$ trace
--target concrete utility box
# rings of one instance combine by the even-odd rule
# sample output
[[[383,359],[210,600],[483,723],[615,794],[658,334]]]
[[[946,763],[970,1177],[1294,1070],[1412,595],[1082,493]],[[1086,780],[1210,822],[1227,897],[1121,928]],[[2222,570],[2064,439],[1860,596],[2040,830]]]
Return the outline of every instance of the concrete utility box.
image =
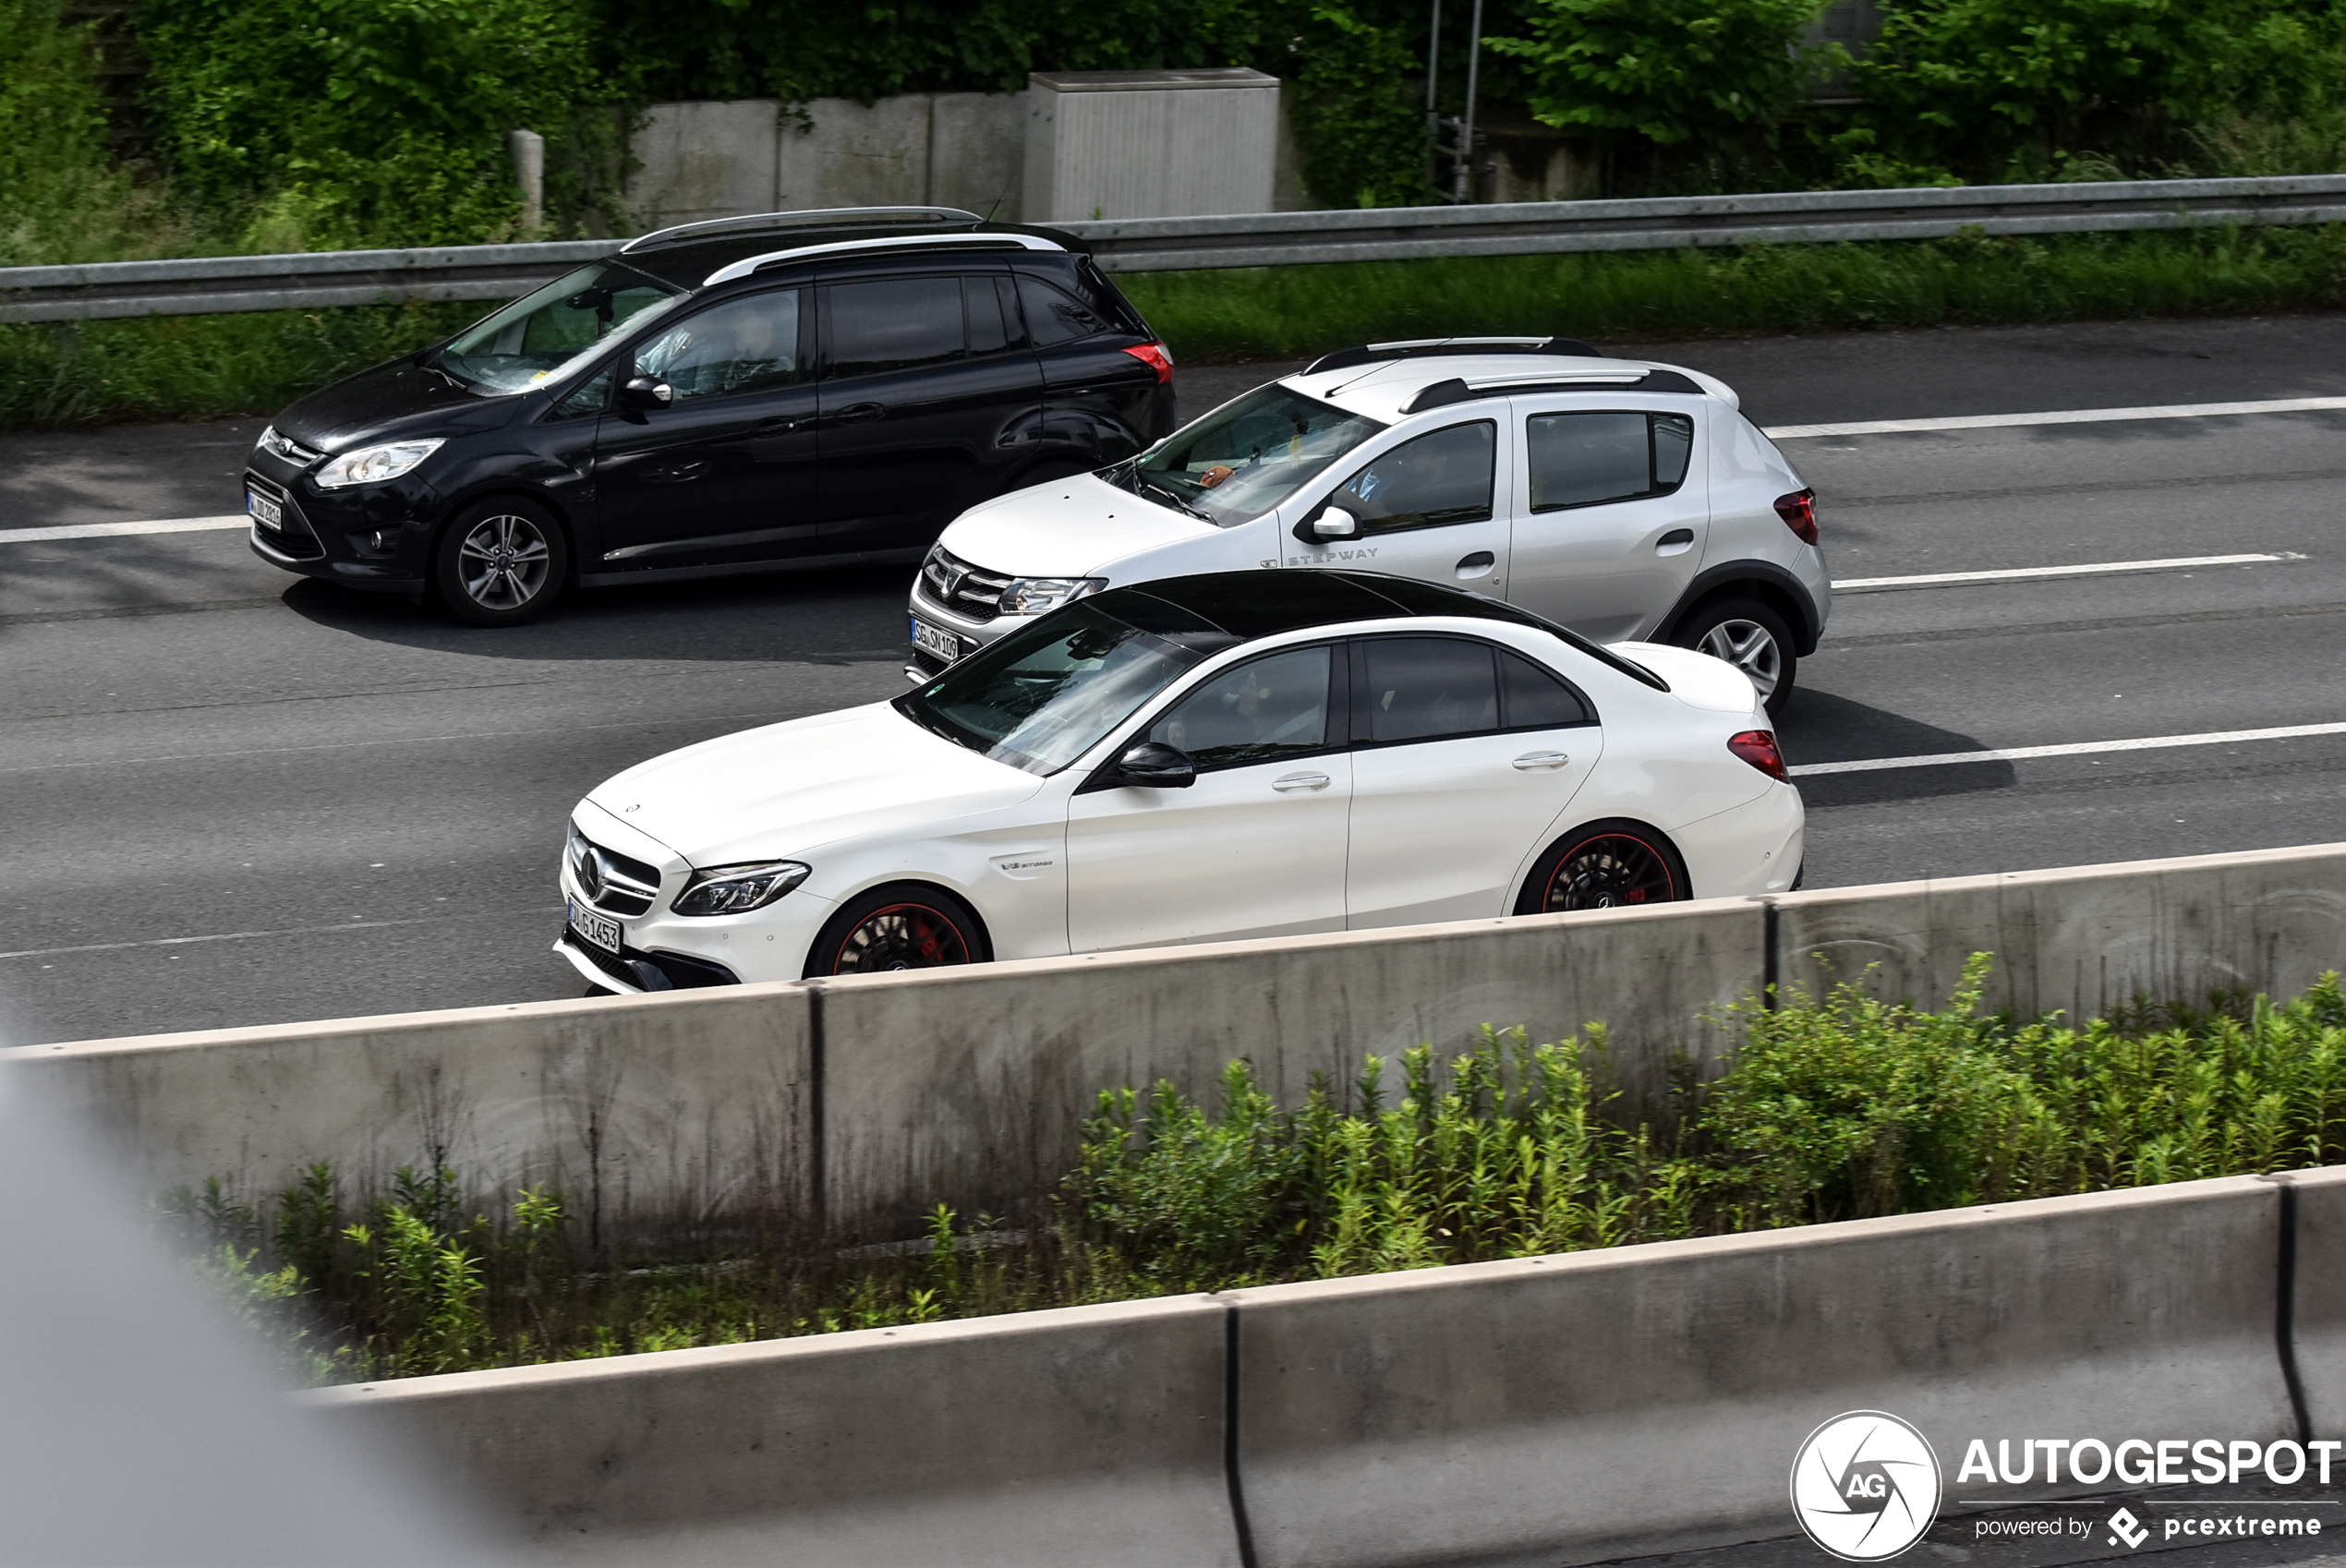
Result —
[[[1249,68],[1033,74],[1030,82],[1022,216],[1034,223],[1271,211],[1279,121],[1278,78]]]

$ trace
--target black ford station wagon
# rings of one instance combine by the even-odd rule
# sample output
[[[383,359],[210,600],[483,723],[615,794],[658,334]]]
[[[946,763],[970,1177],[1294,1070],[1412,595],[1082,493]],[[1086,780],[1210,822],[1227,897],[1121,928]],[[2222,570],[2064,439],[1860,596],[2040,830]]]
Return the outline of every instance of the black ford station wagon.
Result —
[[[430,595],[458,618],[484,626],[519,622],[542,612],[565,587],[857,562],[917,561],[949,520],[983,498],[1123,460],[1174,428],[1173,366],[1164,345],[1073,236],[937,207],[768,214],[684,225],[644,235],[511,303],[453,337],[304,397],[264,430],[245,475],[253,550],[277,566],[356,588]]]

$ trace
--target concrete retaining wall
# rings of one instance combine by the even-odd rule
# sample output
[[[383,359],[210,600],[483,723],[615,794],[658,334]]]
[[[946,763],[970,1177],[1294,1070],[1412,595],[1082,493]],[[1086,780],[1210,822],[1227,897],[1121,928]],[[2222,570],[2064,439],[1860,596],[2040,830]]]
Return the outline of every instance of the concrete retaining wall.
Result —
[[[1634,1095],[1657,1096],[1675,1057],[1714,1063],[1729,1039],[1705,1014],[1751,995],[1774,978],[1803,985],[1854,972],[1880,994],[1938,1005],[1974,949],[1998,954],[1997,1004],[2090,1015],[2137,992],[2169,998],[2230,983],[2291,995],[2346,959],[2346,845],[1877,887],[1008,963],[986,968],[46,1046],[0,1053],[116,1134],[141,1178],[162,1188],[219,1178],[242,1198],[266,1196],[320,1159],[369,1186],[398,1165],[447,1158],[492,1202],[524,1181],[556,1181],[615,1236],[779,1216],[870,1237],[908,1235],[933,1203],[996,1212],[1044,1190],[1071,1164],[1078,1132],[1102,1088],[1162,1079],[1206,1093],[1229,1058],[1246,1055],[1282,1100],[1299,1102],[1313,1072],[1346,1080],[1363,1058],[1428,1040],[1445,1052],[1470,1043],[1477,1024],[1523,1025],[1543,1041],[1609,1024],[1616,1075]]]
[[[804,1340],[426,1379],[303,1396],[363,1427],[394,1426],[466,1472],[554,1562],[848,1564],[1222,1563],[1243,1560],[1267,1567],[1575,1563],[1792,1534],[1784,1480],[1798,1444],[1819,1422],[1850,1409],[1886,1409],[1917,1425],[1936,1446],[1952,1497],[2046,1496],[2045,1486],[1953,1485],[1967,1441],[2090,1433],[2146,1438],[2299,1438],[2276,1321],[2287,1257],[2281,1182],[2235,1178],[1793,1230]],[[2346,1263],[2331,1207],[2346,1198],[2344,1168],[2295,1176],[2305,1212],[2326,1215],[2297,1240],[2297,1281],[2334,1286]]]

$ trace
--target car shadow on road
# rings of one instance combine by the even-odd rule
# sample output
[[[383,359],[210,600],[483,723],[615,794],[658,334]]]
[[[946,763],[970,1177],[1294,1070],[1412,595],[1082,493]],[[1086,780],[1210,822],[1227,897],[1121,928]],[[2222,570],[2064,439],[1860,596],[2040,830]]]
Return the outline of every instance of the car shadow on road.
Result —
[[[1799,689],[1778,723],[1778,735],[1787,761],[1792,766],[1845,760],[1935,755],[1983,751],[1987,744],[1976,738],[1828,692]],[[1965,794],[2013,787],[2017,778],[2013,764],[2002,760],[1795,778],[1806,803],[1812,808]]]
[[[671,659],[707,662],[862,663],[902,659],[907,654],[907,604],[913,568],[892,565],[768,573],[729,578],[571,590],[539,621],[514,627],[483,628],[461,623],[436,606],[402,596],[359,593],[309,578],[296,582],[282,597],[287,608],[317,624],[362,638],[408,647],[523,660]]]

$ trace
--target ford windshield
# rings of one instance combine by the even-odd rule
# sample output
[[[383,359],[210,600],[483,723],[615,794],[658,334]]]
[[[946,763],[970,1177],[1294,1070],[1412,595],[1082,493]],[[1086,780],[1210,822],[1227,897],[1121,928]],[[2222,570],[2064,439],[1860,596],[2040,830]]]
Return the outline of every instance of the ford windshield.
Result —
[[[454,338],[436,357],[435,365],[476,392],[492,395],[517,392],[560,378],[598,352],[614,332],[671,308],[683,296],[678,289],[611,260],[583,267],[510,304]]]

